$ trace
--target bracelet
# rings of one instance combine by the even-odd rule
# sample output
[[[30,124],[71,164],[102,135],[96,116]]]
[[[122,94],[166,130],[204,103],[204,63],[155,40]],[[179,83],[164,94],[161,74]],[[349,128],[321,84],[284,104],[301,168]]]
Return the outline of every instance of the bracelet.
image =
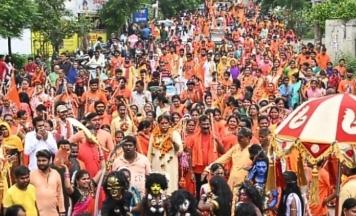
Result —
[[[104,156],[99,156],[99,160],[101,161],[104,160]]]
[[[64,177],[66,178],[70,178],[70,174],[68,173],[64,173]]]

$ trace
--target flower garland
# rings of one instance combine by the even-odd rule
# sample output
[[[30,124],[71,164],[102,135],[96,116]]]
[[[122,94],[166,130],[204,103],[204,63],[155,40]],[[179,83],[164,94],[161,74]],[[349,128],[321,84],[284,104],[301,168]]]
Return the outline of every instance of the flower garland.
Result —
[[[157,126],[153,129],[152,134],[153,138],[154,136],[153,147],[155,148],[159,150],[160,150],[161,154],[163,154],[163,155],[167,153],[173,148],[173,144],[171,140],[171,137],[173,130],[172,128],[168,129],[167,133],[163,134],[158,126]],[[155,138],[160,137],[162,137],[163,138],[161,142],[160,142]]]

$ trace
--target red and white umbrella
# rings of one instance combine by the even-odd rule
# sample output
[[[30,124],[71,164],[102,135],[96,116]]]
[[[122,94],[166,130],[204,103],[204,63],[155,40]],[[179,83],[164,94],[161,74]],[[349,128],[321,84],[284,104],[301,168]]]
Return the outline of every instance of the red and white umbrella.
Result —
[[[296,139],[303,144],[307,151],[315,158],[316,158],[328,150],[333,143],[356,144],[356,96],[346,93],[344,94],[336,94],[309,100],[303,103],[284,120],[281,123],[275,130],[276,139],[282,149],[286,152],[293,144]]]

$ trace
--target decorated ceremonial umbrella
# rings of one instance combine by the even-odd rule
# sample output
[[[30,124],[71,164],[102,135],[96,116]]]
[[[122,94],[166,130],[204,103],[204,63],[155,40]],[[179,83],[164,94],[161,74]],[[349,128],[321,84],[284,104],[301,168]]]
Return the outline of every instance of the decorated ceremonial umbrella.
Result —
[[[288,152],[293,147],[297,147],[301,152],[305,153],[307,160],[314,165],[312,175],[312,182],[310,194],[312,195],[311,200],[312,204],[318,202],[318,185],[318,172],[316,162],[322,158],[326,157],[333,153],[343,162],[347,162],[346,165],[351,166],[355,165],[353,162],[355,152],[352,146],[356,144],[356,96],[347,93],[343,94],[336,94],[308,100],[302,104],[287,117],[276,129],[274,135],[274,142],[272,146],[281,154]],[[298,165],[298,174],[300,169],[302,174],[304,171],[301,159]]]
[[[275,137],[279,148],[286,152],[295,144],[299,144],[306,152],[311,157],[307,157],[310,161],[317,160],[334,150],[338,150],[338,144],[356,144],[356,96],[346,93],[344,94],[336,94],[309,100],[303,103],[286,118],[275,130]]]

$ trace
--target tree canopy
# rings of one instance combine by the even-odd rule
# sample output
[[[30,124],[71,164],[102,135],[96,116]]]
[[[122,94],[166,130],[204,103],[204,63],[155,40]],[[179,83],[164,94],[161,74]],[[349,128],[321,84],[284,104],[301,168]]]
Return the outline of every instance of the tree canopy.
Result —
[[[319,24],[324,25],[326,20],[329,19],[341,19],[347,21],[356,18],[356,1],[354,0],[327,0],[323,2],[315,5],[314,7],[307,9],[307,13],[306,16],[308,21],[319,23]]]
[[[102,21],[106,27],[108,32],[111,33],[116,31],[122,27],[126,22],[131,15],[131,14],[144,6],[148,1],[144,0],[109,0],[108,2],[104,4],[103,8],[100,11],[100,17]]]
[[[291,11],[299,10],[303,9],[305,5],[308,2],[305,0],[262,0],[261,2],[261,6],[262,10],[266,12],[279,6],[280,7],[285,8]]]
[[[180,12],[184,11],[185,10],[191,10],[195,9],[200,5],[198,4],[202,4],[204,2],[201,0],[160,0],[159,3],[159,9],[161,13],[162,13],[164,17],[170,17],[175,16]]]
[[[33,23],[33,30],[41,33],[46,41],[50,42],[56,52],[58,52],[61,45],[66,37],[72,36],[77,30],[77,21],[70,12],[66,9],[64,4],[64,0],[34,0],[38,5],[39,13],[36,22]]]
[[[0,35],[4,37],[17,37],[21,36],[22,30],[27,27],[30,27],[33,19],[37,12],[37,8],[35,3],[31,0],[14,1],[12,0],[2,0],[0,10]]]

